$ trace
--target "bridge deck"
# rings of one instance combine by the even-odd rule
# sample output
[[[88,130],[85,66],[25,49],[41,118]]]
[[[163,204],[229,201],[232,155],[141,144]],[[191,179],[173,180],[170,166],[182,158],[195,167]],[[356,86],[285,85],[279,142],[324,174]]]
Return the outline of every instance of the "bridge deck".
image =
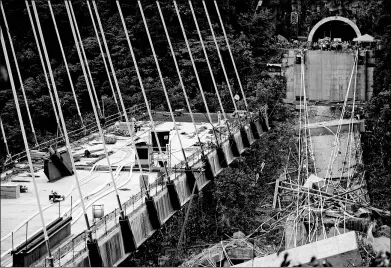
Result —
[[[26,239],[26,229],[28,238],[41,228],[35,196],[30,177],[26,172],[11,177],[11,180],[23,180],[22,184],[28,185],[29,193],[23,193],[18,200],[2,200],[1,205],[2,214],[1,221],[1,237],[5,237],[17,227],[20,227],[13,235],[1,242],[2,255],[14,246],[15,247]],[[48,199],[49,192],[53,190],[66,197],[65,201],[60,203],[60,214],[70,214],[72,200],[73,205],[72,214],[73,218],[72,225],[72,234],[78,234],[85,229],[85,224],[79,204],[79,195],[75,186],[74,175],[64,178],[53,183],[49,183],[42,169],[35,174],[42,206],[44,210],[44,218],[46,224],[57,218],[59,214],[59,207],[57,203],[53,205]],[[91,162],[94,158],[81,158],[76,164],[78,168],[77,172],[83,193],[89,199],[85,198],[88,216],[92,223],[92,204],[104,204],[105,213],[109,213],[118,207],[108,171],[95,170],[91,172],[93,166]],[[134,151],[130,148],[131,138],[118,137],[117,143],[107,146],[109,151],[113,151],[110,160],[113,167],[130,166],[134,165]],[[139,180],[140,172],[133,172],[128,170],[119,172],[116,181],[122,203],[140,191]],[[181,138],[187,157],[197,150],[192,146],[198,141],[194,133],[194,126],[190,123],[178,123]],[[172,153],[171,158],[172,166],[183,160],[182,154],[176,133],[173,129],[173,122],[165,122],[157,125],[157,130],[171,130],[170,136]],[[100,150],[93,153],[98,154],[103,153],[103,145],[98,138],[74,147],[73,152],[80,155],[86,150]],[[211,125],[206,122],[197,124],[202,142],[211,141]],[[145,127],[137,133],[139,137],[147,141],[149,140],[149,129]],[[97,166],[107,167],[107,160],[104,158],[96,162]],[[10,257],[8,253],[2,260],[2,266],[10,263]],[[156,180],[157,174],[153,172],[148,182],[152,183]],[[28,220],[28,226],[22,223]]]

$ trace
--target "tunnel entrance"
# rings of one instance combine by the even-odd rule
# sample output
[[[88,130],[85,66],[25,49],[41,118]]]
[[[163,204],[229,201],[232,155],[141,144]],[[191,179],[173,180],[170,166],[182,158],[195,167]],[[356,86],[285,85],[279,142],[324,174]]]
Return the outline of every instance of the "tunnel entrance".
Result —
[[[335,38],[339,38],[343,41],[351,41],[355,38],[357,37],[357,36],[353,28],[348,24],[344,22],[340,21],[331,21],[322,25],[318,28],[314,34],[313,39],[312,41],[315,42],[326,37],[330,37],[332,41]]]
[[[356,24],[350,20],[346,18],[338,16],[333,16],[335,17],[330,17],[323,19],[316,24],[312,29],[308,37],[308,41],[312,42],[316,42],[320,39],[325,38],[323,37],[339,38],[343,41],[352,41],[356,37],[361,36],[361,33]]]

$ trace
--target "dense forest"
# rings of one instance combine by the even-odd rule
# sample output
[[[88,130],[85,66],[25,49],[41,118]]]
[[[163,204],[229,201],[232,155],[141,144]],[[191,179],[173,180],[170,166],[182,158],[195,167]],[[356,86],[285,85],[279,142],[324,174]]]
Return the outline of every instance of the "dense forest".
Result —
[[[267,15],[252,16],[256,1],[219,1],[222,18],[226,26],[236,63],[251,106],[259,105],[256,99],[256,87],[262,73],[259,64],[279,53],[274,44],[272,27]],[[57,128],[45,78],[26,8],[23,1],[3,1],[5,10],[29,104],[39,143],[56,135]],[[121,91],[127,107],[144,102],[115,1],[97,1],[98,8]],[[145,88],[154,110],[167,110],[167,104],[161,101],[164,97],[162,88],[147,36],[136,1],[122,1],[121,5]],[[80,128],[81,124],[78,116],[69,81],[54,27],[46,1],[36,1],[41,24],[64,114],[69,130]],[[94,30],[91,18],[85,1],[76,0],[72,1],[98,98],[100,101],[105,95],[105,114],[109,115],[117,112],[117,110]],[[174,109],[187,107],[184,98],[155,1],[142,1],[147,21],[164,77]],[[91,120],[91,105],[65,7],[63,1],[51,1],[80,107],[85,121]],[[161,6],[194,113],[204,109],[194,73],[172,1],[162,1]],[[216,96],[191,13],[188,2],[179,0],[179,8],[199,73],[200,79],[207,96],[209,109],[214,113],[218,107]],[[201,1],[194,1],[193,4],[208,54],[225,107],[230,112],[233,108],[206,16]],[[23,150],[20,129],[9,84],[3,81],[1,85],[0,100],[1,114],[11,152],[15,153]],[[235,91],[239,93],[238,85],[213,2],[209,1],[208,8],[228,74]],[[25,128],[29,135],[30,143],[34,144],[25,107],[20,90],[18,90],[20,104],[24,116]],[[15,71],[14,76],[17,88],[20,88]],[[2,143],[0,156],[6,155]],[[239,106],[243,108],[243,103],[239,101]]]
[[[281,148],[287,147],[293,135],[288,130],[291,111],[284,106],[285,78],[270,78],[265,71],[265,62],[280,62],[281,52],[276,43],[276,35],[281,34],[289,38],[294,29],[290,25],[291,0],[278,0],[262,1],[268,6],[254,13],[258,0],[223,0],[218,1],[236,62],[249,103],[252,109],[268,103],[271,120],[280,123],[252,149],[237,168],[232,167],[197,197],[191,210],[186,241],[208,238],[201,242],[215,243],[238,229],[250,234],[257,225],[256,209],[262,203],[271,201],[258,195],[259,191],[272,192],[272,183],[286,156]],[[363,31],[381,40],[374,76],[374,96],[365,106],[365,119],[369,130],[365,135],[365,169],[372,205],[384,209],[391,209],[390,195],[391,187],[391,0],[369,1],[346,0],[341,2],[357,2],[360,7],[356,23]],[[39,142],[55,137],[57,133],[56,122],[39,56],[26,9],[23,1],[3,0],[4,7],[15,49]],[[127,107],[144,102],[115,1],[103,0],[97,3],[120,88]],[[139,10],[136,1],[120,1],[145,87],[153,109],[167,111],[162,88]],[[54,28],[46,1],[36,0],[38,10],[64,114],[69,130],[81,127]],[[85,0],[72,0],[99,100],[105,95],[105,114],[109,115],[117,112],[107,75]],[[142,0],[144,10],[174,110],[186,106],[155,1]],[[86,123],[93,122],[92,108],[63,1],[52,0],[52,4],[83,117]],[[194,113],[205,111],[190,60],[172,1],[161,1],[162,9]],[[164,253],[164,247],[175,247],[183,221],[185,209],[178,215],[139,250],[129,261],[130,266],[147,265],[157,265],[157,256]],[[178,1],[179,6],[203,87],[207,93],[208,104],[211,111],[217,111],[217,100],[207,65],[190,11],[188,1]],[[23,150],[20,128],[10,85],[4,79],[0,81],[0,115],[3,121],[11,153],[16,153]],[[196,0],[193,4],[224,104],[228,111],[234,110],[201,1]],[[239,94],[239,88],[212,0],[206,1],[228,73],[235,92]],[[30,144],[34,143],[19,83],[16,78],[20,104]],[[305,13],[300,19],[299,32],[303,35],[319,18]],[[254,184],[254,174],[259,172],[259,164],[267,158],[269,163],[259,181]],[[0,142],[0,164],[5,158],[5,146]],[[268,241],[275,240],[279,242],[280,234],[269,234]],[[0,53],[0,64],[4,66],[4,54]],[[321,1],[306,0],[303,5]],[[0,20],[2,31],[5,24]],[[243,108],[241,100],[238,105]]]
[[[374,95],[366,107],[366,111],[367,125],[371,125],[371,133],[369,133],[365,148],[368,155],[366,164],[367,180],[371,197],[371,202],[378,207],[390,210],[391,206],[390,194],[391,190],[391,1],[385,0],[382,7],[380,16],[383,30],[381,40],[382,48],[380,52],[379,60],[375,69],[374,78]]]
[[[228,1],[218,1],[241,78],[251,107],[255,108],[266,103],[273,108],[273,120],[284,120],[287,116],[281,100],[284,96],[285,79],[267,77],[264,71],[265,62],[278,62],[282,54],[275,42],[276,35],[282,33],[289,37],[291,28],[286,18],[287,12],[291,11],[292,1],[265,1],[266,8],[254,13],[258,0],[233,0]],[[366,106],[366,118],[371,131],[368,137],[367,177],[373,196],[379,197],[371,201],[380,207],[387,208],[391,205],[386,197],[389,192],[391,160],[391,0],[360,2],[362,6],[356,14],[358,25],[382,41],[374,76],[374,96]],[[22,1],[3,1],[4,7],[32,117],[39,142],[58,136],[55,118],[26,7]],[[98,6],[119,85],[127,107],[144,102],[141,92],[115,1],[98,1]],[[161,101],[164,97],[140,12],[135,1],[123,1],[121,4],[144,84],[154,110],[167,110],[167,104]],[[46,1],[38,0],[36,3],[63,111],[69,130],[80,128],[81,124],[78,118],[75,104],[53,24]],[[85,1],[72,1],[99,101],[105,95],[105,113],[109,115],[117,112],[90,15]],[[185,107],[185,102],[169,49],[155,1],[142,1],[148,24],[161,66],[172,104],[174,109]],[[92,110],[65,7],[63,1],[51,1],[80,107],[85,123],[93,122]],[[172,1],[161,1],[162,9],[193,110],[203,112],[204,108]],[[179,0],[179,6],[203,87],[207,93],[208,105],[212,112],[218,109],[216,96],[188,3]],[[0,84],[0,112],[11,153],[23,151],[20,128],[17,118],[10,84],[2,77]],[[233,110],[224,77],[201,1],[193,1],[195,11],[223,101],[228,112]],[[215,8],[212,1],[206,1],[210,16],[216,32],[226,68],[235,92],[239,94],[239,88],[223,37]],[[12,57],[11,62],[23,117],[30,144],[34,144],[33,138]],[[314,23],[314,19],[304,12],[299,23],[304,30]],[[4,143],[0,142],[0,161],[4,161],[6,154]],[[4,56],[1,52],[1,65],[4,70]],[[0,20],[1,29],[5,29],[4,20]],[[304,8],[312,1],[302,1]],[[10,56],[10,47],[6,41]],[[243,108],[243,101],[238,104]]]

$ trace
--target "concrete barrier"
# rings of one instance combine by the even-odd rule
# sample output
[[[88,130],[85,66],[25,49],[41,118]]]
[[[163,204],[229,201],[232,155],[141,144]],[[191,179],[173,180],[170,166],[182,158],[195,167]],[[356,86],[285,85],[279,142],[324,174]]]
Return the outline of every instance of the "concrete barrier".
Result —
[[[1,195],[0,198],[3,199],[16,199],[20,197],[20,186],[19,184],[11,183],[0,184],[1,191]]]
[[[13,267],[24,267],[29,266],[39,260],[43,258],[47,255],[47,249],[45,240],[42,231],[31,238],[25,243],[16,248],[12,254],[13,256]],[[71,222],[72,218],[70,217],[64,219],[60,218],[54,221],[54,223],[47,225],[47,231],[51,247],[54,247],[60,244],[71,234]]]

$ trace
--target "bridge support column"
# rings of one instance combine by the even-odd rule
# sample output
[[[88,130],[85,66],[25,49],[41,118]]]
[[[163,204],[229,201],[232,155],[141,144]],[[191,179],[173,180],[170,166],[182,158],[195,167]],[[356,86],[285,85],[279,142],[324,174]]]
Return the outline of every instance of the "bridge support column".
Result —
[[[149,218],[150,221],[153,229],[160,229],[161,225],[161,223],[159,217],[153,197],[146,197],[145,200],[146,205]]]
[[[125,253],[128,253],[136,251],[137,247],[131,227],[128,216],[125,216],[125,218],[119,218],[119,222],[121,230],[122,237],[124,246]]]
[[[251,130],[254,137],[254,139],[259,139],[260,137],[260,135],[259,134],[254,120],[251,120],[250,125]]]
[[[240,132],[243,145],[244,148],[248,148],[250,147],[250,143],[248,138],[247,133],[244,126],[240,128]]]
[[[224,153],[223,148],[221,146],[217,146],[216,149],[218,160],[220,164],[221,167],[223,168],[227,168],[228,166],[225,154]]]
[[[234,157],[239,157],[240,155],[237,145],[236,141],[233,134],[229,136],[229,143],[232,153]]]
[[[181,209],[181,205],[180,201],[176,188],[175,183],[172,181],[168,182],[166,184],[167,189],[171,204],[174,210],[179,210]]]
[[[89,258],[91,267],[104,267],[102,258],[100,253],[100,249],[97,240],[92,240],[94,241],[87,241],[87,245],[88,253]]]
[[[214,180],[214,176],[209,160],[207,156],[206,155],[202,157],[203,168],[204,170],[204,174],[208,180],[212,181]]]
[[[198,193],[199,189],[198,190],[198,185],[196,185],[196,179],[194,175],[194,174],[190,168],[186,168],[185,171],[185,172],[187,179],[187,185],[188,185],[191,192],[192,192],[194,187],[196,187],[195,191],[193,192],[196,194]]]

